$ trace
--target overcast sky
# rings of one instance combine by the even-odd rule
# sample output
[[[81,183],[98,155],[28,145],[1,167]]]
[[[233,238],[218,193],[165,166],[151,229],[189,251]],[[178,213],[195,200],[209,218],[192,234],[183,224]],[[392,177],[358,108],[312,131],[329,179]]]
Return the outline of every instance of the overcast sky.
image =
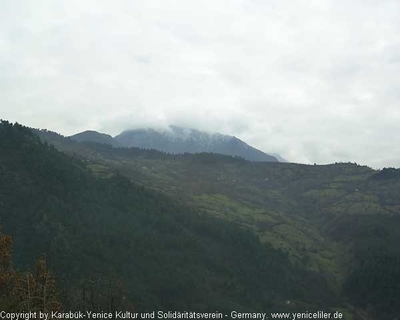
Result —
[[[284,0],[126,0],[97,0],[39,1],[1,0],[0,5],[0,118],[34,127],[45,128],[69,135],[89,128],[114,135],[125,129],[172,124],[234,135],[265,152],[276,152],[293,162],[310,163],[330,163],[338,161],[350,161],[378,168],[389,166],[400,167],[400,1]]]

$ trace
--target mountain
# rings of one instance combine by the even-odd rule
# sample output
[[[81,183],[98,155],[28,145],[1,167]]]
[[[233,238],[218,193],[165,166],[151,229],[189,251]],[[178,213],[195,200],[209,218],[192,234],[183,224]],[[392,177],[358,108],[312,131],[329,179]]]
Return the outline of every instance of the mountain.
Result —
[[[66,310],[93,311],[132,310],[138,311],[169,310],[211,311],[216,310],[228,313],[233,310],[253,312],[308,310],[328,310],[339,303],[338,297],[329,287],[324,275],[293,263],[283,251],[263,242],[253,233],[235,223],[198,209],[174,196],[167,195],[121,175],[118,171],[108,165],[108,157],[101,155],[96,148],[116,154],[130,152],[137,153],[136,159],[148,154],[159,162],[166,157],[171,159],[175,156],[153,151],[112,147],[106,144],[80,143],[45,130],[31,130],[23,126],[2,121],[0,125],[0,232],[12,236],[14,241],[13,256],[17,270],[28,268],[39,257],[45,254],[50,268],[54,273],[61,291],[60,297]],[[57,142],[59,149],[65,145],[74,155],[60,152],[48,141],[42,141],[34,132]],[[254,164],[227,156],[207,154],[220,160]],[[0,310],[7,310],[3,294],[8,288],[0,287]],[[145,161],[142,166],[151,165],[151,161]],[[196,158],[208,155],[189,155]],[[0,252],[5,246],[0,242]]]
[[[71,139],[76,141],[79,142],[91,142],[103,144],[106,144],[114,146],[120,146],[120,144],[110,135],[102,133],[97,132],[97,131],[88,130],[83,132],[70,136]]]
[[[165,130],[146,129],[128,130],[123,132],[114,138],[120,145],[127,147],[136,147],[148,149],[152,149],[174,154],[191,153],[199,153],[206,152],[241,157],[249,161],[266,162],[278,162],[276,158],[250,146],[236,137],[217,133],[210,133],[193,129],[174,126],[170,126]]]
[[[17,126],[4,125],[4,131],[0,130],[0,219],[4,232],[15,237],[16,266],[30,266],[40,253],[46,253],[58,278],[73,281],[71,294],[82,292],[92,280],[102,281],[104,290],[108,281],[126,283],[126,296],[140,306],[197,307],[199,300],[204,308],[240,305],[252,310],[270,306],[275,310],[342,310],[346,319],[393,319],[400,313],[400,232],[400,169],[389,168],[377,170],[351,163],[337,163],[323,166],[272,162],[251,162],[238,158],[210,153],[173,155],[158,151],[135,148],[115,148],[109,145],[90,142],[81,143],[46,130],[35,130],[42,143]]]
[[[161,151],[172,154],[195,153],[200,153],[204,152],[241,157],[246,160],[260,162],[288,162],[277,154],[270,155],[250,146],[241,140],[233,136],[225,135],[218,133],[210,133],[194,129],[178,127],[179,126],[169,126],[168,129],[158,130],[149,128],[143,129],[127,130],[113,138],[111,135],[88,130],[68,137],[76,142],[90,142],[110,145],[116,147],[136,147],[144,149],[155,150]]]
[[[94,173],[100,176],[106,175],[107,171],[113,170],[140,185],[163,194],[189,206],[223,220],[234,223],[258,237],[260,241],[282,251],[296,264],[325,277],[331,290],[343,297],[341,310],[346,310],[344,319],[364,319],[392,319],[399,312],[400,284],[400,232],[400,169],[388,168],[379,171],[352,163],[337,163],[329,165],[307,165],[272,162],[250,162],[237,158],[209,153],[172,155],[157,151],[134,148],[114,148],[108,145],[91,143],[78,143],[44,131],[41,135],[42,140],[69,154],[83,158]]]

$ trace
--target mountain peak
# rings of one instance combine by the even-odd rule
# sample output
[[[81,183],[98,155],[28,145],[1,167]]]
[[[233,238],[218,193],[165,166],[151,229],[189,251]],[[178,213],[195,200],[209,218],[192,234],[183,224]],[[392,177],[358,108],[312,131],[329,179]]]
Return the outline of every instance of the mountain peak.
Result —
[[[191,128],[186,128],[175,125],[171,125],[165,128],[143,128],[126,130],[113,138],[112,136],[92,130],[88,130],[74,135],[69,138],[79,142],[92,142],[111,145],[115,147],[136,147],[146,149],[152,149],[174,154],[207,152],[232,156],[238,156],[250,161],[265,162],[279,162],[280,157],[277,155],[269,155],[249,145],[235,136],[226,135],[219,133],[214,133]]]
[[[110,135],[102,133],[92,130],[87,130],[80,133],[70,136],[71,139],[76,141],[79,142],[91,142],[103,144],[106,144],[114,146],[120,146],[118,142]]]
[[[136,147],[148,149],[153,149],[170,153],[180,154],[181,153],[194,153],[207,152],[233,156],[238,156],[250,161],[271,162],[278,162],[276,158],[250,146],[241,140],[233,136],[225,135],[218,133],[211,133],[191,128],[186,128],[174,125],[170,125],[167,129],[151,129],[153,128],[141,129],[127,130],[113,138],[121,145],[128,147]]]

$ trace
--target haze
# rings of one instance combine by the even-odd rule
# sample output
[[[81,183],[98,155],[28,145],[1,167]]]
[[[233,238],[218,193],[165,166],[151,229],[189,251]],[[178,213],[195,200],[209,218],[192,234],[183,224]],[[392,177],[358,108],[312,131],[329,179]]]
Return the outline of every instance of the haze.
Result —
[[[400,113],[400,1],[289,1],[239,0],[219,1],[154,1],[150,0],[128,1],[33,1],[3,0],[0,5],[0,118],[19,122],[29,126],[49,129],[68,135],[91,129],[115,135],[125,129],[152,126],[158,127],[170,124],[233,135],[266,152],[278,153],[292,162],[311,163],[330,163],[338,161],[350,161],[378,168],[390,166],[399,167]]]

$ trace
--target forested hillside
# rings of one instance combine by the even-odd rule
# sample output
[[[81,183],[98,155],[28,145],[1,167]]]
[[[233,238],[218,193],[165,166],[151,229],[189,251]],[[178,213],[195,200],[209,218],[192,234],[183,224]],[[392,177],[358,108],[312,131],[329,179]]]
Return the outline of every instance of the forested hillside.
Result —
[[[216,216],[189,204],[179,202],[177,197],[172,197],[145,186],[139,178],[125,178],[110,167],[104,167],[81,154],[78,159],[60,152],[51,145],[44,143],[26,127],[2,121],[0,127],[0,223],[3,227],[3,233],[12,236],[14,243],[14,267],[18,270],[26,270],[34,265],[34,261],[44,254],[60,289],[60,299],[66,310],[111,310],[131,308],[138,310],[211,310],[228,311],[233,310],[268,311],[330,309],[345,304],[329,287],[324,275],[305,268],[291,261],[287,253],[259,240],[258,235],[234,222]]]
[[[400,254],[398,249],[400,221],[400,170],[392,168],[376,170],[353,163],[338,163],[330,165],[306,165],[282,163],[254,163],[235,158],[212,154],[184,155],[169,155],[159,152],[133,148],[125,149],[91,143],[77,143],[54,133],[42,131],[38,133],[44,141],[52,142],[61,150],[86,161],[86,167],[99,177],[111,175],[114,170],[138,184],[169,196],[191,207],[228,222],[233,222],[243,230],[248,230],[259,238],[261,242],[286,253],[292,262],[324,277],[333,291],[350,303],[349,308],[356,314],[382,319],[391,319],[399,312],[400,290],[399,264]]]

